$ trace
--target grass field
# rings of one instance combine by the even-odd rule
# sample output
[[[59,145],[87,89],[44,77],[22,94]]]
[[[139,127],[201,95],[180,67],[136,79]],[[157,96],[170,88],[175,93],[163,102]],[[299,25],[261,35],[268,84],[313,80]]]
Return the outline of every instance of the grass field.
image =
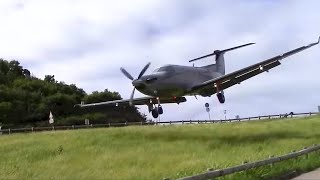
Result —
[[[193,125],[151,126],[95,129],[77,130],[6,135],[0,136],[0,179],[162,179],[166,177],[174,179],[203,172],[210,168],[218,169],[240,164],[244,161],[252,161],[266,158],[270,155],[281,155],[316,143],[320,143],[320,116],[315,116],[306,118],[287,120],[271,120],[251,122]],[[247,171],[224,177],[228,179],[232,178],[243,179],[259,179],[263,174],[271,176],[294,168],[303,169],[308,169],[320,166],[319,153],[313,153],[307,160],[303,157],[299,159],[277,164],[271,170],[270,166]]]

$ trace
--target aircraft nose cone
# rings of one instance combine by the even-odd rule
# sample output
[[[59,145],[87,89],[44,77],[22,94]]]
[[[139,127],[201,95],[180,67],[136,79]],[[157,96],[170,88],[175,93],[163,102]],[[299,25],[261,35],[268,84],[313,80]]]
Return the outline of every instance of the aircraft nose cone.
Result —
[[[133,86],[134,86],[138,89],[144,89],[145,87],[145,85],[142,80],[138,79],[137,79],[132,82]]]

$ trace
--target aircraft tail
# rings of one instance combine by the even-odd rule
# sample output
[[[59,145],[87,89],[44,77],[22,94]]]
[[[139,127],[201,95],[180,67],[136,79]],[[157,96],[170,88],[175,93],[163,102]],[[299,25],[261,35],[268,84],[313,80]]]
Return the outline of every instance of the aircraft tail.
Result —
[[[222,50],[215,50],[213,53],[203,56],[190,60],[189,62],[192,62],[198,60],[215,55],[216,64],[205,66],[205,68],[208,68],[213,71],[218,72],[224,75],[225,73],[225,68],[224,53],[230,51],[247,46],[255,44],[256,43],[250,43],[246,44],[230,48]]]

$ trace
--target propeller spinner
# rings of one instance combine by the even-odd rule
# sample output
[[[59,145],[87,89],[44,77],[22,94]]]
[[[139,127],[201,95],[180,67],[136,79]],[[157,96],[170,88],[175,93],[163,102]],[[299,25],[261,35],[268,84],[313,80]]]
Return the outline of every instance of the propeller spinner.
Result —
[[[132,77],[130,73],[128,73],[122,66],[120,69],[123,74],[129,79],[133,82],[134,81],[139,80],[144,74],[149,67],[151,63],[150,62],[146,64],[139,74],[137,79],[136,80]],[[135,88],[134,83],[133,85],[134,87],[130,97],[130,100],[129,103],[131,107],[133,104],[133,100],[136,87]]]

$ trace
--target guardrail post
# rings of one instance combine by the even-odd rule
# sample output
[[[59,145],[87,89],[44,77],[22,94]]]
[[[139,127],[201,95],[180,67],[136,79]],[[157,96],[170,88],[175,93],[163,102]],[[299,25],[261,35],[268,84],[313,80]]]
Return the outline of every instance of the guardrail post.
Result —
[[[141,124],[142,127],[143,123],[142,120],[140,124]]]
[[[311,114],[313,113],[309,112],[309,116],[313,115]]]
[[[269,114],[268,118],[271,119],[271,116]]]
[[[109,127],[111,127],[111,125],[112,124],[108,123]]]
[[[199,120],[198,119],[198,124],[200,124]]]
[[[11,129],[9,127],[8,132],[10,135],[11,133]]]
[[[93,124],[90,125],[92,129],[93,125]]]
[[[74,129],[74,125],[72,125],[72,129]]]
[[[269,155],[269,159],[273,158],[275,156],[273,155]],[[271,163],[270,166],[272,168],[274,164],[275,163]]]
[[[308,159],[308,153],[304,156],[306,156],[306,159]],[[304,150],[308,148],[307,147],[303,147]]]
[[[34,131],[34,127],[31,127],[31,131],[33,132]]]
[[[248,120],[250,121],[251,118],[249,116]]]
[[[182,124],[184,124],[184,121],[182,119]]]
[[[170,126],[171,124],[171,119],[169,122]]]
[[[260,120],[261,118],[259,115],[258,119]]]
[[[52,130],[55,130],[54,126],[52,126]]]
[[[298,156],[297,155],[294,159],[297,161],[298,160]],[[292,150],[291,153],[295,153],[296,151],[297,150]]]

